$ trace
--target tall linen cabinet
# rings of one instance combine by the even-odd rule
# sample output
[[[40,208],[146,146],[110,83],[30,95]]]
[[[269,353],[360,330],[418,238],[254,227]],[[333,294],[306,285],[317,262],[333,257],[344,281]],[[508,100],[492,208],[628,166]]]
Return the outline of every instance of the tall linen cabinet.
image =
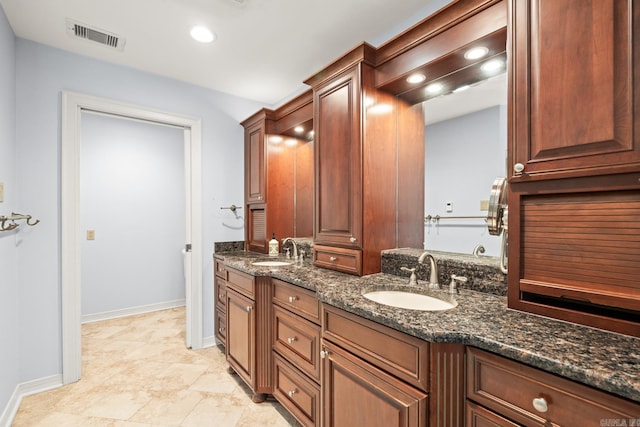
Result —
[[[422,247],[424,231],[424,124],[421,105],[411,106],[392,95],[375,89],[375,48],[363,43],[306,81],[313,88],[315,141],[314,165],[315,169],[314,265],[358,275],[380,272],[380,250],[399,247]]]

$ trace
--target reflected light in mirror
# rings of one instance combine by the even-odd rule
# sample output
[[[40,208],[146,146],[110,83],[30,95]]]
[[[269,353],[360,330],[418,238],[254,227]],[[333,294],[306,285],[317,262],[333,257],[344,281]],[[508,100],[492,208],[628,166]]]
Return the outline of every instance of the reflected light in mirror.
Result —
[[[468,85],[464,85],[457,88],[452,91],[453,93],[457,93],[462,92],[469,89],[472,86]]]
[[[281,136],[273,135],[268,137],[270,143],[278,144],[282,142],[283,140],[283,138]]]
[[[496,59],[489,61],[482,65],[481,69],[486,72],[489,73],[494,73],[501,70],[504,66],[504,65],[503,61]]]
[[[296,126],[294,129],[295,132],[298,133],[302,133],[304,132],[304,128],[301,126]]]
[[[297,144],[297,140],[292,138],[288,138],[290,139],[285,140],[285,144],[288,146],[295,146]]]
[[[426,87],[427,92],[431,94],[436,94],[442,92],[443,88],[444,88],[442,84],[438,83],[433,83]]]

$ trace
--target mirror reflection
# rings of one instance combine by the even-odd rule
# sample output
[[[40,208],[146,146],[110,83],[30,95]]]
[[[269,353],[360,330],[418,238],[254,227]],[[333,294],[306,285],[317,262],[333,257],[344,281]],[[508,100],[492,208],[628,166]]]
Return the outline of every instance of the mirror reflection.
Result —
[[[496,69],[497,74],[459,90],[454,90],[423,102],[425,125],[425,249],[470,254],[474,252],[482,256],[500,256],[502,237],[489,235],[486,220],[492,184],[497,177],[506,176],[507,130],[506,119],[507,85],[503,62],[502,68]]]

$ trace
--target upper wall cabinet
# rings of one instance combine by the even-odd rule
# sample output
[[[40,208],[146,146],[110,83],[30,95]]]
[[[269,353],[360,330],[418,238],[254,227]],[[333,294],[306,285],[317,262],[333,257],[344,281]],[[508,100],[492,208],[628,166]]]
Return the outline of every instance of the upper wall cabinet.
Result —
[[[274,119],[273,111],[265,109],[263,109],[246,120],[242,124],[245,128],[245,200],[247,204],[257,203],[261,203],[265,202],[265,186],[266,182],[265,165],[265,142],[266,134],[270,132]]]
[[[640,11],[640,2],[632,0],[511,0],[511,49],[510,162],[508,231],[509,235],[508,283],[510,307],[640,337],[640,190]]]
[[[637,171],[640,166],[640,121],[634,111],[640,109],[640,6],[636,0],[519,0],[511,2],[513,24],[512,28],[511,63],[512,105],[515,115],[512,130],[515,143],[511,163],[512,182],[540,179],[599,175],[613,173]]]

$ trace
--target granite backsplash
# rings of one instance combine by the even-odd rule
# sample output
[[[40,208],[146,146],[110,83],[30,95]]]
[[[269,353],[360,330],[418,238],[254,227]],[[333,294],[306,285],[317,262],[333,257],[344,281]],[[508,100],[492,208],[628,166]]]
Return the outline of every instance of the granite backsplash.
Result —
[[[497,257],[471,255],[434,251],[428,251],[437,262],[439,283],[448,286],[452,274],[465,277],[469,280],[458,287],[503,296],[507,296],[507,278],[500,268],[500,261]],[[402,267],[415,268],[418,281],[428,281],[430,270],[429,261],[418,265],[418,259],[425,250],[412,248],[400,248],[382,251],[381,259],[382,273],[391,274],[409,278],[410,272],[401,270]]]

